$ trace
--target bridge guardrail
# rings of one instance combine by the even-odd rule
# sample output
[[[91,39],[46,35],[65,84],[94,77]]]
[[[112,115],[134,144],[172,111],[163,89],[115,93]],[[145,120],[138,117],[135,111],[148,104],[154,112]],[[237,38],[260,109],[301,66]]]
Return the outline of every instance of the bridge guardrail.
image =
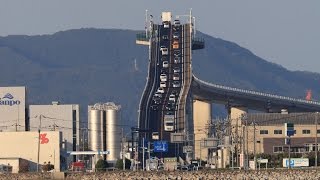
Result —
[[[320,102],[313,101],[309,101],[301,99],[288,97],[271,94],[254,91],[250,90],[246,90],[237,88],[229,87],[216,84],[211,83],[201,80],[194,75],[193,74],[193,78],[197,80],[199,82],[204,84],[208,86],[212,86],[218,88],[226,90],[234,91],[244,93],[255,95],[263,96],[268,97],[279,99],[287,100],[290,101],[303,103],[307,104],[311,104],[320,105]]]

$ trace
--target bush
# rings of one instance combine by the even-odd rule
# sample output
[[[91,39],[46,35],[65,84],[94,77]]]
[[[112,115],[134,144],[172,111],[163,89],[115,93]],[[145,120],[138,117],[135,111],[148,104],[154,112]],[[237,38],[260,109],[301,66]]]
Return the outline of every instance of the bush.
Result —
[[[119,169],[123,169],[123,159],[118,159],[116,163],[116,166],[115,167]],[[130,169],[131,163],[131,161],[130,160],[126,158],[125,161],[125,169]]]
[[[108,164],[105,160],[101,159],[99,159],[96,164],[95,167],[96,171],[105,171],[108,166]]]

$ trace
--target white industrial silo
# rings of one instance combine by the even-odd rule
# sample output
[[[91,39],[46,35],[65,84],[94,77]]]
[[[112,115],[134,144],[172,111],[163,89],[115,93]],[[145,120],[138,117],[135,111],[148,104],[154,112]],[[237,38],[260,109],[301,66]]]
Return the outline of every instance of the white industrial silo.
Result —
[[[116,162],[116,160],[120,158],[121,146],[122,128],[124,128],[120,125],[122,125],[120,115],[120,111],[121,107],[120,105],[116,105],[112,102],[109,102],[104,104],[104,108],[106,112],[106,149],[111,152],[107,156],[107,161],[112,162]]]
[[[97,109],[91,106],[89,106],[88,111],[88,123],[89,135],[88,133],[89,139],[89,149],[93,151],[103,151],[103,110]]]

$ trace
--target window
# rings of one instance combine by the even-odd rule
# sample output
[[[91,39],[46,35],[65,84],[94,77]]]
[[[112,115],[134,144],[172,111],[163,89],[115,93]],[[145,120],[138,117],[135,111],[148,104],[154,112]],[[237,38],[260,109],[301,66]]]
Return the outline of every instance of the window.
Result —
[[[260,134],[268,134],[268,130],[260,130]]]
[[[310,134],[312,132],[309,130],[302,130],[302,134]]]
[[[320,134],[320,130],[318,128],[317,133],[318,134]]]
[[[274,134],[282,134],[282,130],[274,130]]]
[[[273,148],[273,152],[276,153],[282,153],[283,151],[283,147],[281,146],[274,146]]]

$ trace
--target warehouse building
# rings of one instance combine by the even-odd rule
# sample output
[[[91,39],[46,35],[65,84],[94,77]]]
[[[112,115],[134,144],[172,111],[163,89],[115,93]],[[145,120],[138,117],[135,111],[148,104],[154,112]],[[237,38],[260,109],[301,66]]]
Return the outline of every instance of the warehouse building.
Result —
[[[23,131],[25,132],[0,132],[0,165],[4,165],[13,167],[11,172],[15,173],[28,171],[33,172],[38,170],[41,171],[43,165],[50,163],[54,166],[54,171],[59,172],[64,161],[63,157],[60,155],[63,153],[62,144],[62,136],[61,132],[55,131],[41,131],[39,137],[39,132],[35,131],[31,132]]]
[[[64,142],[66,151],[79,151],[80,145],[80,133],[79,135],[80,130],[79,105],[77,104],[61,104],[58,102],[53,102],[49,105],[30,105],[29,107],[30,131],[38,131],[39,128],[42,131],[58,131],[62,132]],[[71,162],[75,161],[79,158],[75,156],[73,157],[71,156],[66,159],[68,164]]]

